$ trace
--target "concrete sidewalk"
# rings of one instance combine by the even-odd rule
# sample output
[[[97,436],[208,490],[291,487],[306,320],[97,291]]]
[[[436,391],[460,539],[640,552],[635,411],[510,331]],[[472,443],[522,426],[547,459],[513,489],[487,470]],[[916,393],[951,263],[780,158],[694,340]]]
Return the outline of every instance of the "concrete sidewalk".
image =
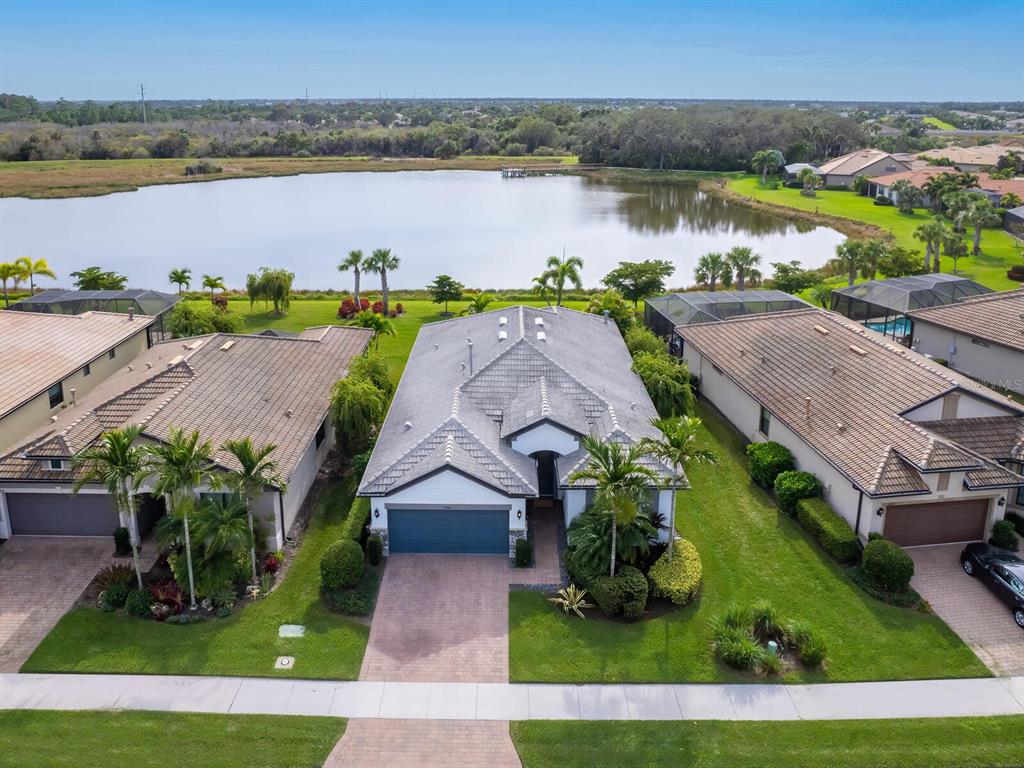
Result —
[[[1008,678],[802,685],[550,685],[486,683],[346,682],[253,678],[92,675],[0,674],[0,709],[51,709],[66,710],[117,709],[244,714],[315,715],[370,719],[493,721],[540,719],[575,720],[811,720],[1024,715],[1024,677]]]

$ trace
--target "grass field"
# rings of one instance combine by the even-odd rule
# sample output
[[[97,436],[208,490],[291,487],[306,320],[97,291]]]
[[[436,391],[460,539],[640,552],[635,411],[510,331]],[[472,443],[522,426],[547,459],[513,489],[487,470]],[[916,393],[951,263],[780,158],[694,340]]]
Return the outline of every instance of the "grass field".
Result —
[[[853,721],[755,722],[698,721],[694,722],[513,722],[511,733],[524,768],[726,768],[763,768],[770,765],[791,768],[948,768],[1018,766],[1024,764],[1023,716],[980,718]]]
[[[508,164],[554,163],[576,164],[576,157],[540,157],[466,156],[447,160],[424,158],[396,158],[348,157],[208,158],[211,162],[223,168],[221,173],[205,176],[185,176],[185,167],[198,162],[198,158],[110,160],[80,160],[0,162],[0,197],[60,198],[102,195],[135,190],[142,186],[213,181],[225,179],[336,172],[422,170],[496,170]]]
[[[352,488],[340,483],[327,487],[295,558],[279,587],[267,598],[247,606],[230,617],[192,625],[170,625],[82,607],[66,613],[23,666],[21,672],[87,672],[291,677],[348,680],[357,678],[369,632],[368,624],[332,613],[322,606],[319,596],[319,561],[324,550],[339,537],[337,533],[350,507]],[[304,638],[278,638],[278,627],[284,623],[305,624]],[[274,662],[279,655],[293,655],[297,661],[291,670],[274,670]]]
[[[934,116],[927,116],[922,119],[923,123],[936,129],[949,131],[956,130],[956,126],[953,125]]]
[[[717,453],[718,465],[693,465],[688,471],[693,489],[679,494],[676,525],[681,535],[693,541],[700,553],[704,570],[704,587],[696,602],[686,608],[633,624],[567,617],[537,592],[519,591],[510,594],[510,671],[513,682],[759,682],[718,663],[711,649],[710,621],[734,603],[751,604],[760,599],[770,600],[785,617],[804,620],[817,629],[827,644],[829,661],[824,671],[793,671],[781,678],[787,682],[809,682],[989,676],[989,671],[945,624],[935,616],[887,605],[871,598],[851,582],[843,569],[834,564],[794,521],[778,510],[767,494],[750,482],[739,437],[723,420],[702,407],[700,414],[706,422],[701,444]]]
[[[110,768],[163,768],[171,764],[199,768],[225,768],[230,765],[251,768],[319,768],[345,730],[346,722],[340,718],[145,712],[63,711],[0,711],[0,765],[4,768],[53,768],[91,766]]]
[[[891,235],[899,245],[920,252],[923,260],[923,244],[913,238],[914,230],[931,217],[927,210],[919,209],[913,214],[903,214],[894,206],[875,206],[871,198],[842,190],[819,190],[815,199],[802,196],[799,190],[782,187],[774,190],[762,187],[758,177],[749,175],[729,182],[730,188],[740,195],[777,206],[850,219],[872,225]],[[987,229],[982,232],[982,253],[978,256],[970,256],[959,260],[958,273],[994,289],[1001,290],[1018,287],[1005,276],[1009,267],[1024,261],[1024,244],[999,229]],[[943,257],[942,271],[952,272],[952,259]]]

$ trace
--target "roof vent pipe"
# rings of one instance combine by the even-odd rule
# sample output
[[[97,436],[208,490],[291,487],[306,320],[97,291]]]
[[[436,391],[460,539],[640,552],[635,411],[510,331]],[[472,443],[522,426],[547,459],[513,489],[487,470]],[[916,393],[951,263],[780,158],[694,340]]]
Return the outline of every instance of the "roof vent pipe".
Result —
[[[76,392],[76,388],[71,388],[70,391],[70,396],[72,406],[77,404]]]
[[[811,420],[811,416],[812,398],[808,395],[805,399],[805,415],[808,422]]]
[[[607,324],[610,314],[610,310],[605,310],[603,311],[604,323]]]
[[[411,421],[408,421],[404,422],[403,427],[404,431],[409,431],[412,427],[413,426]]]
[[[471,376],[473,373],[473,342],[471,338],[467,338],[468,355],[469,365],[469,372]]]
[[[128,319],[129,323],[134,321],[134,310],[133,308],[129,308],[128,313]]]

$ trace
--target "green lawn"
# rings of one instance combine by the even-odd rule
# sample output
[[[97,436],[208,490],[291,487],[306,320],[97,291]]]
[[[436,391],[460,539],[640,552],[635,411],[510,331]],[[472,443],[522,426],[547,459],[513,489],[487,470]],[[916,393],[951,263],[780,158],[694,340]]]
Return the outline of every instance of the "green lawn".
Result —
[[[953,125],[934,116],[927,116],[922,118],[922,122],[929,126],[936,129],[949,131],[956,130],[956,126]]]
[[[196,768],[223,768],[227,766],[245,766],[249,768],[319,768],[344,732],[346,723],[339,718],[144,712],[74,711],[0,711],[0,767],[5,768],[55,768],[61,766],[103,766],[107,768],[163,768],[171,764]]]
[[[863,768],[867,766],[894,768],[946,768],[1016,766],[1024,765],[1024,717],[852,721],[748,722],[699,721],[683,722],[569,722],[532,721],[512,723],[512,735],[524,768],[662,768],[763,768],[770,765],[791,768]]]
[[[338,482],[326,490],[296,557],[280,586],[268,598],[246,607],[233,616],[194,625],[169,625],[81,607],[66,614],[23,665],[21,672],[89,672],[161,674],[270,676],[343,679],[357,679],[369,631],[368,624],[328,612],[319,601],[319,562],[321,554],[334,540],[351,503],[351,488]],[[282,623],[305,624],[305,638],[279,639],[277,630]],[[297,659],[293,670],[273,670],[278,655],[292,655]]]
[[[566,617],[537,592],[519,591],[510,595],[510,671],[513,682],[583,682],[754,681],[718,663],[711,650],[710,620],[733,603],[769,599],[785,616],[805,620],[820,631],[828,646],[830,660],[825,671],[789,673],[785,682],[808,682],[989,676],[989,671],[944,623],[934,616],[889,606],[867,596],[786,516],[780,513],[766,494],[750,484],[738,436],[723,420],[702,408],[706,428],[702,443],[718,453],[718,466],[696,465],[688,472],[694,489],[679,494],[677,529],[696,544],[704,564],[704,589],[696,602],[679,611],[633,624]]]
[[[819,190],[815,199],[800,195],[800,190],[782,187],[772,190],[761,186],[759,177],[749,176],[733,179],[728,183],[737,193],[767,203],[813,212],[842,217],[875,225],[892,234],[899,245],[921,252],[923,261],[923,244],[913,238],[914,230],[931,217],[927,209],[919,209],[913,214],[902,214],[893,206],[875,206],[871,198],[842,190]],[[1010,266],[1021,263],[1024,258],[1024,245],[1000,229],[987,229],[982,232],[981,246],[983,252],[978,256],[970,256],[959,260],[957,273],[997,290],[1016,288],[1018,284],[1008,279],[1006,273]],[[951,259],[942,257],[943,272],[951,272],[953,264]]]

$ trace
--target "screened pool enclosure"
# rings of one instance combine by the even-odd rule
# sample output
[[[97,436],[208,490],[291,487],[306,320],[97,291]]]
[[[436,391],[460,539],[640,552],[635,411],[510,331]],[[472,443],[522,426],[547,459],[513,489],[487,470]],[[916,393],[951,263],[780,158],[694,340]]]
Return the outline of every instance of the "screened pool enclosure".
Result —
[[[76,290],[51,289],[42,291],[11,305],[10,310],[43,312],[54,314],[76,315],[89,311],[98,311],[124,313],[132,312],[142,315],[155,316],[157,320],[150,329],[151,341],[157,342],[170,337],[169,331],[165,334],[164,323],[166,314],[181,298],[176,295],[141,289],[111,290]]]
[[[719,321],[738,316],[807,308],[811,305],[792,295],[776,290],[753,290],[749,291],[728,291],[675,293],[645,300],[644,321],[648,328],[661,337],[668,338],[677,326]]]
[[[939,273],[870,281],[852,286],[834,290],[831,296],[831,309],[851,319],[861,322],[867,327],[904,344],[909,343],[913,325],[906,315],[913,310],[950,304],[964,298],[993,292],[988,288],[961,276]]]

